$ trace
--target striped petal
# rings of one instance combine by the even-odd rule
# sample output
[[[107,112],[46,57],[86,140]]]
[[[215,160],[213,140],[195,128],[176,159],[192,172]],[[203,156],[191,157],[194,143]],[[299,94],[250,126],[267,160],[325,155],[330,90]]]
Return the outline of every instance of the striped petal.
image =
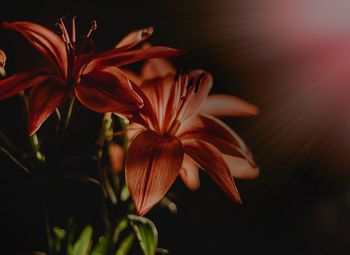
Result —
[[[218,94],[210,95],[203,104],[201,109],[201,113],[209,115],[218,116],[246,116],[257,115],[259,111],[257,107],[251,104],[246,101],[234,96]]]
[[[241,201],[239,193],[233,180],[230,171],[229,167],[224,159],[221,155],[220,151],[214,146],[206,142],[192,139],[184,142],[184,147],[185,153],[191,157],[199,166],[205,170],[208,174],[229,197],[233,200],[237,202]]]
[[[125,114],[132,112],[141,108],[143,103],[141,98],[136,93],[133,89],[129,81],[118,68],[110,67],[111,68],[100,69],[96,69],[87,74],[81,76],[81,81],[75,88],[76,95],[80,102],[90,109],[97,112],[112,112],[120,114]]]
[[[28,100],[29,104],[29,124],[28,129],[29,135],[33,135],[40,127],[45,120],[50,116],[52,112],[62,104],[66,98],[71,92],[71,88],[64,86],[59,78],[53,76],[43,81],[39,84],[35,85],[30,91]]]
[[[142,215],[149,211],[166,193],[175,180],[181,168],[184,154],[182,144],[175,138],[163,138],[154,132],[152,131],[145,131],[138,135],[132,142],[129,148],[126,161],[126,180],[138,214]]]
[[[33,70],[16,74],[9,77],[0,81],[0,100],[5,99],[12,96],[29,87],[37,84],[48,78],[50,76],[47,69],[35,69],[37,70]]]
[[[58,67],[64,77],[66,75],[67,65],[67,55],[64,43],[62,39],[50,30],[40,25],[34,23],[21,21],[23,22],[3,22],[2,25],[5,28],[13,30],[18,32],[22,34],[42,55],[47,58]]]

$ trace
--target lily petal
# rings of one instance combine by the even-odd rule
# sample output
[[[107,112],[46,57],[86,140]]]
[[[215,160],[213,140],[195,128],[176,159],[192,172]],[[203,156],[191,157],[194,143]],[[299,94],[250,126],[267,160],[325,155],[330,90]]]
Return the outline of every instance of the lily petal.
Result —
[[[165,116],[168,112],[167,107],[169,99],[175,99],[171,96],[171,92],[173,87],[173,78],[170,74],[165,77],[158,77],[150,80],[146,80],[140,87],[142,91],[148,99],[151,104],[153,110],[158,123],[161,125],[165,125]],[[171,103],[171,107],[173,106]]]
[[[239,193],[235,184],[231,176],[229,167],[219,151],[216,147],[206,142],[201,141],[192,139],[194,140],[188,140],[184,143],[184,147],[185,153],[191,157],[199,166],[205,170],[208,174],[219,186],[230,198],[237,202],[241,201]]]
[[[118,68],[110,67],[100,70],[96,69],[87,74],[81,75],[81,80],[75,88],[75,92],[78,99],[88,108],[97,112],[114,112],[120,114],[125,114],[129,112],[134,111],[142,107],[142,100],[134,91],[129,81]]]
[[[142,84],[143,80],[141,76],[135,73],[124,68],[121,68],[121,70],[124,74],[130,81],[134,83],[138,86],[140,86]]]
[[[143,215],[151,209],[166,193],[175,180],[181,168],[184,154],[182,144],[175,138],[163,138],[154,132],[152,131],[145,131],[138,135],[132,142],[129,148],[126,161],[126,181],[135,204],[138,215]]]
[[[197,139],[208,142],[218,148],[222,153],[227,154],[233,156],[238,156],[247,159],[254,167],[255,165],[252,154],[247,146],[241,138],[229,127],[224,123],[218,119],[212,116],[206,115],[199,115],[199,117],[190,119],[183,124],[182,130],[179,130],[178,136],[180,140]]]
[[[47,69],[35,69],[37,70],[33,70],[16,74],[9,77],[0,81],[0,100],[8,98],[33,85],[35,85],[39,83],[47,78],[49,74]]]
[[[183,163],[182,167],[180,171],[180,176],[182,180],[187,187],[192,190],[197,190],[200,186],[199,171],[198,167],[193,161],[190,157],[185,154]]]
[[[66,76],[67,64],[67,58],[65,46],[63,40],[52,31],[40,25],[34,23],[21,21],[23,22],[3,22],[2,24],[4,28],[11,29],[16,31],[22,34],[42,55],[47,58],[58,67],[62,74]]]
[[[121,40],[115,47],[115,48],[121,50],[119,51],[124,51],[129,49],[133,47],[142,42],[148,38],[152,35],[154,31],[153,26],[152,28],[151,26],[146,28],[134,31],[130,33]]]
[[[149,79],[153,79],[157,77],[161,77],[165,76],[169,74],[173,74],[173,76],[176,72],[176,70],[174,67],[169,61],[163,58],[155,58],[153,59],[149,59],[143,66],[141,71],[142,77],[145,80]]]
[[[223,157],[230,169],[231,175],[232,177],[242,179],[253,179],[259,176],[259,169],[257,166],[253,166],[246,160],[242,158],[238,157],[230,156],[231,155],[222,154]]]
[[[71,91],[69,87],[63,85],[61,80],[59,78],[52,76],[45,80],[39,84],[35,85],[30,91],[28,100],[29,104],[29,135],[33,135],[40,127],[45,120],[50,116],[53,111],[62,104]]]
[[[153,58],[170,57],[174,57],[180,55],[181,51],[173,48],[160,46],[156,46],[150,48],[133,50],[120,53],[120,49],[114,49],[98,55],[89,63],[87,68],[93,68],[96,66],[113,66],[120,67],[129,64],[147,59]]]
[[[201,109],[201,113],[216,116],[250,116],[258,114],[259,110],[255,105],[251,104],[244,100],[234,96],[219,94],[210,95],[207,99],[203,104]]]

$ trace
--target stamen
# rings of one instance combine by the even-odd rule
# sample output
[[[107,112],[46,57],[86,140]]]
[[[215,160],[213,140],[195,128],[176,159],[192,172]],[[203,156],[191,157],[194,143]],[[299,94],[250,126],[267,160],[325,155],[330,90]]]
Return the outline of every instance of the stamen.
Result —
[[[187,90],[191,88],[194,82],[194,77],[192,77],[189,81],[186,87]]]
[[[76,42],[76,26],[75,21],[76,17],[75,15],[72,19],[72,32],[71,39],[73,44],[77,43]]]
[[[90,38],[91,35],[93,31],[95,31],[97,28],[97,24],[96,20],[93,20],[92,23],[92,25],[86,36],[86,38]]]
[[[56,24],[60,30],[61,34],[62,37],[64,42],[68,44],[70,44],[70,41],[67,30],[66,29],[65,25],[63,21],[64,17],[60,18],[58,22]]]
[[[200,85],[206,73],[204,71],[199,77],[196,83],[194,92],[197,93],[198,93],[199,89],[200,89]]]

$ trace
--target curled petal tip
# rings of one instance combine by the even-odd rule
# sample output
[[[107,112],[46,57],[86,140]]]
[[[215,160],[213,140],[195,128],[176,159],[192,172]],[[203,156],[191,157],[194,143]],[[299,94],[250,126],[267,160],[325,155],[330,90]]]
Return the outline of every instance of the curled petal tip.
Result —
[[[144,29],[143,33],[145,33],[147,35],[152,35],[154,33],[154,29],[153,26],[148,26],[148,27]]]
[[[251,105],[251,115],[255,116],[260,114],[260,110],[259,107],[255,106],[256,105]]]
[[[5,28],[7,28],[8,27],[10,23],[6,21],[0,23],[0,27]]]

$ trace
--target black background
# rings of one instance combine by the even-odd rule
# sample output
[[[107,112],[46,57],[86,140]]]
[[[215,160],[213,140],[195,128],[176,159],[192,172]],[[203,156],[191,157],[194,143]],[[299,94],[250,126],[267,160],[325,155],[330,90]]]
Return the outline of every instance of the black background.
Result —
[[[172,189],[179,213],[171,216],[165,209],[155,209],[148,215],[157,225],[160,236],[160,246],[169,249],[171,254],[183,255],[192,254],[349,254],[350,250],[350,188],[349,147],[347,130],[340,128],[346,116],[345,106],[348,97],[328,99],[322,107],[315,105],[306,108],[292,97],[297,90],[275,81],[276,76],[288,73],[288,69],[275,64],[263,64],[254,62],[254,54],[246,54],[237,44],[236,35],[240,33],[234,17],[243,11],[239,1],[218,0],[199,1],[117,1],[110,2],[100,1],[29,1],[21,3],[16,1],[1,1],[0,20],[7,21],[26,20],[36,22],[52,28],[59,17],[66,15],[77,15],[80,33],[87,30],[91,20],[96,19],[99,26],[93,39],[99,49],[110,49],[121,37],[132,30],[150,25],[154,25],[155,33],[150,40],[153,44],[170,46],[186,50],[186,54],[173,61],[178,67],[185,66],[200,67],[212,73],[215,79],[214,91],[236,95],[258,105],[262,111],[258,117],[225,119],[243,138],[250,147],[261,170],[260,178],[252,181],[236,180],[243,200],[243,205],[233,204],[205,174],[201,175],[202,185],[198,192],[187,191],[179,180]],[[56,181],[43,185],[22,173],[9,161],[4,158],[1,162],[0,175],[0,229],[1,233],[0,248],[6,254],[19,254],[45,248],[45,230],[42,203],[46,201],[51,224],[64,225],[70,215],[79,215],[80,222],[91,223],[97,226],[101,225],[98,208],[100,195],[94,186]],[[97,136],[100,116],[77,105],[67,139],[67,152],[88,155],[93,151],[94,140]],[[0,35],[0,46],[8,55],[7,74],[29,69],[44,61],[22,37],[14,33],[1,30]],[[23,150],[29,150],[21,100],[17,97],[0,102],[0,127]],[[91,171],[89,164],[76,166],[72,164],[70,171],[87,172]],[[50,125],[50,119],[42,129]]]

